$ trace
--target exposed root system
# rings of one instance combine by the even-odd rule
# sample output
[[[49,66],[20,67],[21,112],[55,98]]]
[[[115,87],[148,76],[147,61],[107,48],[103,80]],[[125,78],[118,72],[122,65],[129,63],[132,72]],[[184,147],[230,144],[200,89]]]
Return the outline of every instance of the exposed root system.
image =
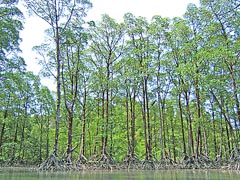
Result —
[[[89,159],[91,160],[87,162],[84,164],[85,169],[95,170],[108,169],[108,170],[119,169],[119,168],[116,164],[111,156],[106,152],[103,152],[98,155],[94,156]]]
[[[115,162],[111,156],[107,152],[101,153],[92,157],[88,160],[84,155],[80,155],[78,160],[76,162],[72,162],[72,159],[68,156],[60,160],[59,161],[54,153],[45,161],[39,166],[38,170],[56,171],[63,170],[112,170],[116,169],[139,170],[149,170],[172,169],[219,169],[236,170],[240,171],[240,150],[238,149],[232,152],[230,161],[223,161],[221,157],[222,156],[218,156],[213,160],[207,156],[203,154],[197,156],[185,156],[183,160],[176,162],[171,159],[166,157],[160,160],[153,159],[149,159],[141,160],[134,154],[129,153],[125,157],[119,164]]]
[[[126,156],[121,163],[120,166],[122,169],[129,169],[127,170],[132,169],[139,169],[141,168],[141,164],[142,164],[141,160],[139,160],[139,158],[134,154],[127,154]]]
[[[233,150],[231,154],[230,161],[228,164],[227,169],[232,170],[238,170],[239,172],[240,168],[240,149],[238,148],[237,148]]]
[[[52,170],[56,171],[58,170],[62,170],[65,168],[61,165],[60,161],[58,161],[56,156],[55,153],[52,153],[40,166],[38,169],[39,170]]]

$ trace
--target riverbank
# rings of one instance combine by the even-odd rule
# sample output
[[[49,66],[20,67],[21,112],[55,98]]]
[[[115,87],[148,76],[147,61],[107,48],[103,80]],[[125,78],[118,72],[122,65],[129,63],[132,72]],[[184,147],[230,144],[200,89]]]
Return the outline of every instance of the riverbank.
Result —
[[[188,169],[196,169],[203,170],[207,169],[230,170],[235,170],[240,172],[240,159],[236,158],[228,161],[219,159],[215,160],[212,160],[204,156],[201,156],[197,158],[190,157],[192,158],[187,158],[180,162],[176,162],[171,159],[153,160],[140,160],[134,157],[129,157],[121,162],[115,162],[112,160],[107,159],[103,159],[96,161],[86,161],[82,162],[78,161],[74,162],[69,162],[61,160],[55,162],[55,165],[52,161],[52,164],[47,164],[44,162],[40,164],[36,164],[24,162],[1,162],[1,167],[7,168],[15,170],[19,170],[30,169],[34,171],[71,171],[94,170],[165,170]]]

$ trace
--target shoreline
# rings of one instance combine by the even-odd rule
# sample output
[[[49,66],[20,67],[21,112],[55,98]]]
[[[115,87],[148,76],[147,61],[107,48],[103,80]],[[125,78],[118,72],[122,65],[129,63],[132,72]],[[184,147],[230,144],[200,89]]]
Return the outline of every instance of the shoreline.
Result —
[[[41,163],[40,165],[28,163],[22,164],[14,164],[10,165],[7,163],[2,163],[0,169],[7,169],[10,171],[63,171],[67,172],[68,171],[97,171],[101,170],[112,171],[145,171],[172,170],[218,170],[235,171],[240,173],[240,161],[232,162],[223,161],[221,162],[216,162],[212,161],[211,163],[196,163],[196,162],[189,164],[183,163],[175,163],[173,164],[164,162],[154,161],[144,161],[132,162],[110,163],[94,161],[83,163],[73,163],[69,164],[65,163],[59,163],[58,166],[50,166],[47,168],[41,167]]]

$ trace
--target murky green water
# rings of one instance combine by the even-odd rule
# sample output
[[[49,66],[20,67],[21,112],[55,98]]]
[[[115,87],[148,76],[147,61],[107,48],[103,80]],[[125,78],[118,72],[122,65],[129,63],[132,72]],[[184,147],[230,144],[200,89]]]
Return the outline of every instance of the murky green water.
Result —
[[[191,180],[189,179],[198,180],[240,180],[240,173],[233,171],[209,170],[176,170],[144,171],[129,171],[131,172],[123,171],[92,171],[70,172],[38,172],[32,171],[28,169],[6,168],[0,168],[0,180],[82,180],[80,179],[88,180],[119,180]]]

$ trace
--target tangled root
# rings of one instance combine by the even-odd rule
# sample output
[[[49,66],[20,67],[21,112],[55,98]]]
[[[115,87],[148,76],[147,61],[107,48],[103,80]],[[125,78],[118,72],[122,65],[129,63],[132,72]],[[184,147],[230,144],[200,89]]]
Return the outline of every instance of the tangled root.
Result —
[[[154,161],[150,159],[148,160],[144,160],[142,163],[142,168],[145,170],[156,170],[156,166],[155,161]]]
[[[85,164],[85,167],[88,169],[92,170],[101,169],[99,170],[104,169],[112,170],[115,169],[119,169],[118,167],[111,156],[106,152],[102,152],[98,155],[93,156],[89,159],[91,160]]]
[[[60,161],[58,161],[56,156],[55,153],[53,153],[39,166],[38,170],[45,170],[47,171],[51,170],[55,171],[59,170],[63,170],[65,168],[61,165]]]
[[[120,167],[124,169],[129,169],[127,170],[132,169],[139,169],[141,168],[141,164],[142,164],[141,160],[139,160],[139,158],[134,154],[131,153],[127,154],[120,165]]]
[[[186,158],[186,156],[184,159],[182,163],[182,168],[193,169],[209,169],[216,168],[216,163],[213,161],[207,156],[203,154],[201,154],[197,157],[193,156],[195,155]]]

